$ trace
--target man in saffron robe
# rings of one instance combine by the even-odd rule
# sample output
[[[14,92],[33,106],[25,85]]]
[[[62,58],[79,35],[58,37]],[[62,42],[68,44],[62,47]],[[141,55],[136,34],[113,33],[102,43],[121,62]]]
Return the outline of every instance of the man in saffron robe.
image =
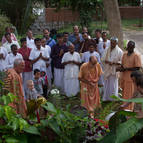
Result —
[[[92,114],[93,113],[95,108],[100,107],[100,99],[98,85],[98,81],[102,73],[102,71],[101,67],[99,63],[97,63],[97,60],[95,56],[91,56],[89,60],[89,62],[83,64],[80,69],[79,75],[79,79],[81,82],[81,102],[82,106],[84,106],[89,112],[90,113]]]
[[[127,52],[124,53],[122,59],[122,66],[120,70],[122,72],[121,79],[121,87],[123,90],[123,98],[125,99],[129,99],[133,97],[135,87],[134,86],[133,80],[131,79],[131,75],[130,77],[132,71],[135,71],[140,69],[141,65],[141,61],[140,56],[136,53],[134,51],[135,46],[135,42],[131,41],[129,41],[127,45]],[[127,107],[124,109],[133,110],[134,106],[133,102],[132,104],[131,104]]]
[[[5,80],[5,89],[14,94],[18,99],[18,101],[15,100],[14,102],[9,105],[15,109],[17,114],[21,114],[25,119],[26,115],[26,110],[27,110],[26,106],[26,102],[25,102],[23,90],[22,83],[21,73],[22,73],[25,67],[25,64],[23,60],[21,59],[16,59],[14,62],[14,68],[8,69],[7,71],[8,75],[6,79]]]

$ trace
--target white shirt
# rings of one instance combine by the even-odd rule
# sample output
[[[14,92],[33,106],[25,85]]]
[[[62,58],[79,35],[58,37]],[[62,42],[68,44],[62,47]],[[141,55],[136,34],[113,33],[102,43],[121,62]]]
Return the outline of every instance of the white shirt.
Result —
[[[30,60],[33,60],[39,57],[40,53],[42,53],[42,56],[46,58],[49,58],[49,54],[48,54],[47,50],[42,47],[41,48],[39,51],[37,48],[32,49],[32,50],[29,57]],[[46,73],[46,61],[42,60],[44,59],[40,59],[35,63],[33,65],[33,71],[35,69],[39,69],[41,71],[45,71]]]
[[[98,63],[101,63],[100,57],[99,53],[95,51],[92,53],[91,54],[88,50],[87,52],[84,52],[82,56],[82,62],[85,62],[83,63],[88,62],[89,62],[89,58],[92,56],[95,56],[97,59]]]
[[[19,53],[18,52],[16,56],[12,53],[11,53],[7,55],[6,58],[6,69],[13,68],[15,66],[13,66],[15,59],[23,59],[22,55]]]
[[[10,44],[7,40],[3,45],[3,46],[7,51],[7,53],[11,53],[11,45],[15,44],[16,45],[17,45],[18,50],[20,47],[19,43],[16,41],[12,40],[12,42]]]
[[[67,79],[78,78],[79,68],[79,66],[74,64],[67,64],[66,66],[65,64],[64,73],[64,78]],[[79,53],[75,52],[72,54],[70,52],[66,52],[68,53],[65,53],[62,59],[62,63],[70,61],[75,61],[81,63],[81,61]]]
[[[121,63],[122,58],[123,54],[123,52],[118,46],[118,44],[111,52],[111,47],[110,47],[106,49],[102,58],[104,69],[104,77],[106,78],[111,75],[116,75],[117,77],[116,68],[118,66],[114,65],[110,65],[105,63],[106,60],[112,62],[117,63]]]
[[[26,36],[27,47],[31,48],[32,49],[36,48],[34,41],[34,39],[30,39],[27,37]]]
[[[7,55],[7,51],[4,47],[0,47],[0,54],[3,54],[4,59],[0,59],[0,71],[4,71],[6,67],[6,60],[5,59]]]
[[[51,63],[51,57],[50,59],[51,51],[51,47],[49,45],[45,45],[45,47],[43,47],[49,55],[49,61],[46,63]]]
[[[97,47],[99,53],[101,57],[103,56],[105,49],[110,47],[110,40],[105,41],[107,42],[102,41],[100,42],[99,43]],[[104,47],[104,43],[106,48],[104,49],[103,45]]]

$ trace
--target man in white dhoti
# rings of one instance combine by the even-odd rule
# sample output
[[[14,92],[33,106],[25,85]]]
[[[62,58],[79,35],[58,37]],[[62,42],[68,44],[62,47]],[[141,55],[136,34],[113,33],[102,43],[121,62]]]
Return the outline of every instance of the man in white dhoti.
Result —
[[[118,75],[116,71],[116,68],[121,64],[122,54],[123,56],[123,51],[119,48],[118,43],[118,39],[116,37],[112,37],[111,40],[111,46],[106,50],[105,51],[104,56],[103,54],[102,60],[104,68],[104,90],[103,101],[112,101],[113,99],[109,97],[112,95],[118,96]]]
[[[17,45],[13,44],[12,46],[11,44],[11,53],[9,53],[6,57],[6,69],[13,68],[15,59],[23,59],[22,55],[19,53],[18,54],[18,50]]]
[[[5,59],[7,55],[7,51],[4,47],[0,47],[0,71],[4,71],[6,67],[6,60]]]
[[[51,64],[51,59],[49,56],[49,60],[50,61],[46,62],[46,70],[48,81],[48,89],[50,90],[52,87],[51,81],[52,77],[52,73]],[[46,51],[50,56],[51,54],[51,47],[48,45],[46,45],[46,38],[42,38],[41,41],[42,46]]]
[[[32,50],[30,54],[29,58],[31,61],[33,65],[33,72],[35,69],[39,69],[40,71],[44,71],[46,74],[46,63],[49,59],[49,55],[47,51],[46,53],[46,51],[41,45],[41,39],[37,38],[34,40],[36,47],[37,48],[32,49]]]
[[[77,94],[79,91],[79,83],[78,76],[79,70],[79,66],[81,62],[80,56],[79,53],[75,52],[74,50],[74,46],[72,43],[69,47],[69,52],[65,53],[62,59],[62,62],[65,68],[64,69],[64,89],[66,96],[70,97],[73,96],[77,95]]]
[[[68,51],[68,47],[64,44],[63,39],[63,35],[61,34],[57,34],[57,44],[52,47],[51,52],[51,57],[53,61],[54,71],[54,85],[58,88],[59,88],[62,94],[64,94],[64,79],[63,81],[64,75],[64,67],[62,63],[61,63],[64,53]]]

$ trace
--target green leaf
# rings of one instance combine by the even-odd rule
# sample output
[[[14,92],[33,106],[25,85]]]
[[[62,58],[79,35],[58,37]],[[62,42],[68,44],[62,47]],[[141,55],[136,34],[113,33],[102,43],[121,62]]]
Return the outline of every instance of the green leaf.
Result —
[[[17,98],[14,94],[10,93],[9,92],[7,96],[9,96],[11,102],[12,102]]]
[[[27,128],[29,126],[27,122],[23,119],[21,119],[23,118],[19,119],[19,123],[20,129],[21,131],[23,128]]]
[[[117,97],[113,95],[113,96],[110,97],[113,98],[113,99],[125,102],[130,102],[139,103],[143,103],[143,98],[135,98],[129,99],[125,99],[118,97]]]
[[[1,104],[0,106],[0,118],[4,116],[4,110]]]
[[[100,141],[98,142],[101,143],[108,143],[106,142],[115,143],[122,143],[128,140],[134,136],[135,136],[135,135],[139,130],[143,128],[143,119],[132,118],[130,119],[125,122],[120,124],[117,128],[115,128],[117,129],[112,131]]]
[[[8,96],[4,96],[6,95],[2,96],[2,98],[4,105],[9,105],[7,104],[11,103],[10,97]]]
[[[55,113],[57,113],[57,110],[53,104],[49,102],[46,102],[46,104],[41,106],[43,107],[48,111]]]
[[[25,128],[23,130],[28,133],[37,135],[41,135],[37,128],[33,126],[29,126],[31,127]]]
[[[11,137],[9,137],[5,139],[5,142],[8,143],[20,143],[19,140],[15,139],[17,138]]]
[[[19,120],[16,118],[12,120],[12,125],[11,126],[14,131],[17,129],[18,129],[19,125]],[[9,121],[9,123],[10,123],[10,122]]]
[[[14,113],[13,109],[9,106],[4,106],[4,108],[5,114],[9,121],[11,119],[14,114]]]
[[[59,135],[61,135],[61,131],[57,122],[56,119],[53,118],[49,120],[48,123],[51,128]]]

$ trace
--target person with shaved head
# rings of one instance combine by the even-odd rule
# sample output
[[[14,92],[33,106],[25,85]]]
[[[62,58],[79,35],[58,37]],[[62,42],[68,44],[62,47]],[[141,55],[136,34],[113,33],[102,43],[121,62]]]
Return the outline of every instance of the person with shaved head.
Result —
[[[127,45],[127,49],[126,49],[127,51],[123,54],[122,61],[122,67],[118,70],[122,72],[121,79],[121,87],[123,90],[123,97],[124,99],[128,99],[132,98],[134,91],[135,87],[134,86],[133,80],[131,78],[131,73],[134,71],[136,71],[140,69],[141,65],[141,59],[139,55],[135,52],[134,53],[135,43],[134,41],[129,41]],[[131,110],[135,109],[134,108],[134,104],[133,103],[131,104],[127,107],[126,108],[126,109]]]
[[[79,91],[79,83],[78,76],[79,70],[79,66],[81,62],[80,56],[78,52],[75,52],[75,48],[73,44],[70,44],[69,48],[69,52],[65,53],[62,59],[62,62],[64,66],[64,90],[66,94],[66,96],[70,97],[73,96],[77,95],[77,94]]]
[[[102,70],[100,65],[97,61],[97,58],[95,56],[91,56],[89,59],[89,62],[82,64],[82,66],[81,66],[78,78],[79,78],[81,85],[81,93],[80,91],[81,97],[81,105],[85,107],[89,112],[91,116],[92,117],[93,117],[95,108],[101,107],[100,106],[100,98],[99,94],[98,81],[102,73]]]

